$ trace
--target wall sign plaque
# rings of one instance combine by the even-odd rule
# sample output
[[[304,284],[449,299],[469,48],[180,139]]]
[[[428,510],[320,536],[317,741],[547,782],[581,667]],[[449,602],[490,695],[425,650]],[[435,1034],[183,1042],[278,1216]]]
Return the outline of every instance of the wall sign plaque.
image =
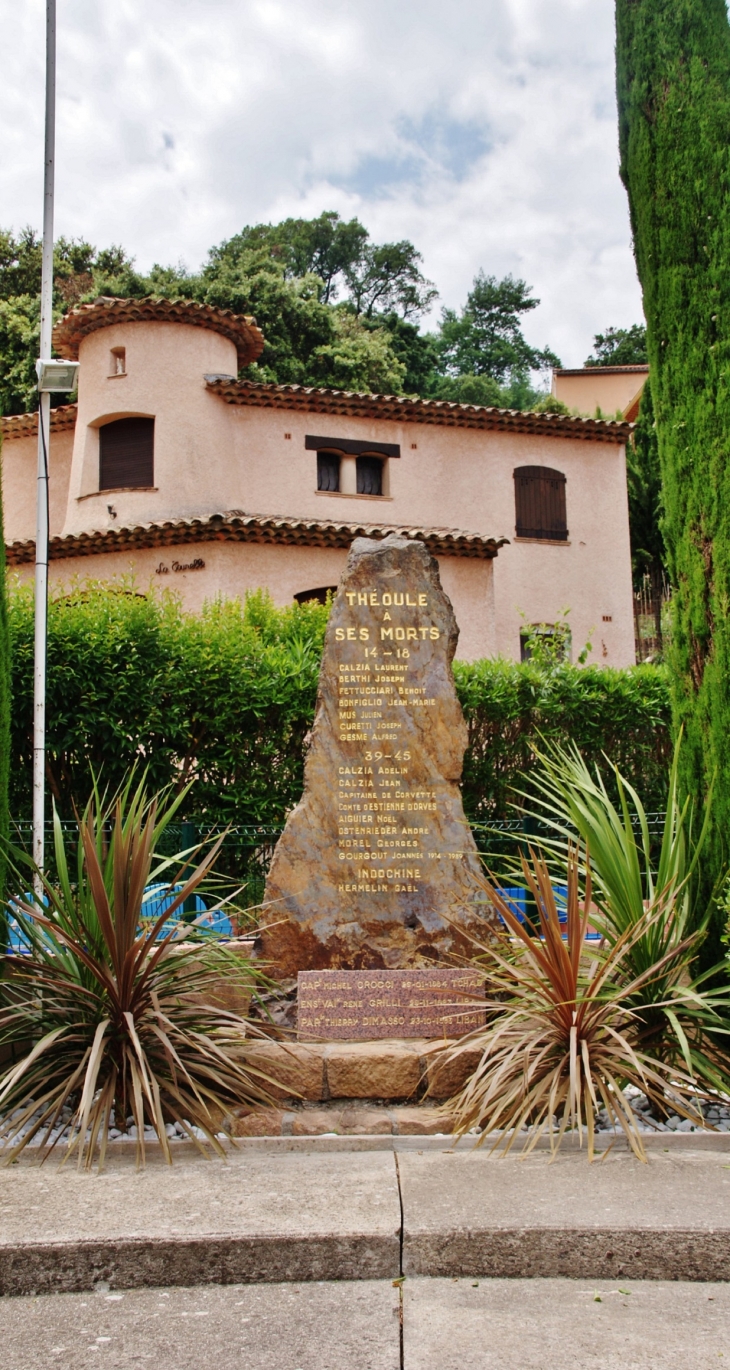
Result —
[[[484,976],[465,967],[422,969],[356,971],[325,970],[300,972],[298,978],[298,1040],[369,1040],[391,1038],[458,1038],[484,1025],[487,1011],[478,1006],[484,999]]]
[[[479,857],[463,811],[459,782],[468,734],[450,670],[459,634],[451,605],[441,587],[437,564],[422,542],[393,534],[381,541],[362,538],[354,541],[328,624],[311,743],[305,766],[305,790],[277,845],[267,881],[261,949],[274,974],[289,976],[313,968],[393,969],[447,959],[474,949],[470,936],[487,937],[495,916],[485,894]]]

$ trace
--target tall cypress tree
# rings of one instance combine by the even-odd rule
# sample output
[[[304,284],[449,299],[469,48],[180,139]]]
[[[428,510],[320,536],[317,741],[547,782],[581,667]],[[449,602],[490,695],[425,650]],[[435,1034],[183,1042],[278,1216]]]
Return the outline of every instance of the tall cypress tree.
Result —
[[[0,485],[0,911],[5,888],[7,842],[9,837],[9,818],[8,799],[10,764],[10,703],[11,693],[10,648],[5,578],[5,550],[3,528],[1,482]],[[6,925],[4,915],[0,912],[0,948],[5,945]]]
[[[730,33],[725,0],[617,0],[617,85],[622,179],[628,192],[637,266],[643,294],[663,489],[663,528],[671,578],[676,588],[671,654],[675,724],[685,727],[683,784],[699,800],[707,795],[712,775],[717,774],[712,833],[705,866],[708,886],[718,877],[728,856],[730,832]]]

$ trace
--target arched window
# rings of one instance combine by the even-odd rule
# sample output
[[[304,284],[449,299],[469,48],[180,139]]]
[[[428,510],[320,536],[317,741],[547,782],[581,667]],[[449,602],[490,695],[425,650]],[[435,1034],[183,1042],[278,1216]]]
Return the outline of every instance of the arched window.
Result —
[[[154,418],[131,417],[114,421],[100,427],[100,437],[99,490],[107,490],[126,488],[148,488],[154,486]]]
[[[566,541],[568,537],[566,510],[566,479],[563,473],[546,467],[526,466],[514,469],[516,516],[516,535],[520,537],[556,541]]]

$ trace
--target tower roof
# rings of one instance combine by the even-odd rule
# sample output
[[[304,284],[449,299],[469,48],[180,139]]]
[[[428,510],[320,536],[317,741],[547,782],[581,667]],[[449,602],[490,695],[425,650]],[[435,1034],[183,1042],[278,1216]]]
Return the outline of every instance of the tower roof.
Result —
[[[53,345],[58,355],[70,360],[77,360],[82,339],[93,332],[117,323],[152,322],[156,321],[196,326],[216,332],[233,341],[237,348],[239,369],[253,362],[263,352],[264,338],[253,317],[236,314],[232,311],[189,300],[148,297],[137,299],[123,299],[111,297],[99,297],[95,301],[78,305],[67,313],[56,325],[53,331]]]

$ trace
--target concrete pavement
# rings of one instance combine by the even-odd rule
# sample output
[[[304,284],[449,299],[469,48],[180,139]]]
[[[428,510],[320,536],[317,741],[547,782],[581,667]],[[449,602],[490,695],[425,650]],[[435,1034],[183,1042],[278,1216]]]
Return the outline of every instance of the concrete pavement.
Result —
[[[587,1166],[584,1154],[568,1149],[552,1161],[546,1152],[492,1158],[480,1151],[400,1153],[399,1168],[404,1217],[403,1270],[406,1275],[513,1277],[629,1277],[639,1279],[730,1280],[730,1157],[724,1152],[682,1152],[668,1148],[652,1151],[648,1164],[639,1164],[627,1150],[612,1153],[599,1163]]]
[[[211,1286],[45,1296],[0,1300],[0,1344],[3,1370],[136,1370],[148,1364],[158,1370],[305,1370],[544,1370],[544,1366],[574,1364],[586,1370],[662,1370],[667,1365],[688,1364],[695,1370],[715,1370],[729,1360],[730,1284],[541,1280],[475,1280],[407,1279],[403,1286],[403,1338],[401,1359],[399,1289],[389,1281]]]
[[[358,1281],[351,1283],[261,1284],[237,1286],[132,1290],[125,1293],[47,1296],[0,1300],[0,1362],[5,1370],[137,1370],[147,1365],[156,1370],[317,1370],[400,1370],[399,1291],[389,1282]]]
[[[103,1282],[115,1290],[161,1286],[225,1285],[256,1282],[394,1279],[402,1272],[409,1277],[540,1278],[730,1280],[730,1158],[727,1151],[668,1146],[652,1153],[647,1166],[619,1149],[591,1167],[582,1154],[566,1150],[552,1163],[547,1152],[503,1158],[425,1138],[419,1148],[342,1149],[343,1138],[319,1138],[292,1149],[244,1145],[223,1162],[181,1153],[171,1169],[155,1157],[138,1173],[131,1155],[114,1155],[102,1175],[25,1162],[0,1170],[0,1293],[16,1295],[83,1291]]]
[[[716,1370],[730,1362],[730,1285],[697,1283],[576,1281],[553,1279],[519,1280],[417,1279],[404,1284],[404,1370],[543,1370],[550,1366],[576,1366],[583,1370],[664,1370],[667,1366],[686,1365],[695,1370]]]

